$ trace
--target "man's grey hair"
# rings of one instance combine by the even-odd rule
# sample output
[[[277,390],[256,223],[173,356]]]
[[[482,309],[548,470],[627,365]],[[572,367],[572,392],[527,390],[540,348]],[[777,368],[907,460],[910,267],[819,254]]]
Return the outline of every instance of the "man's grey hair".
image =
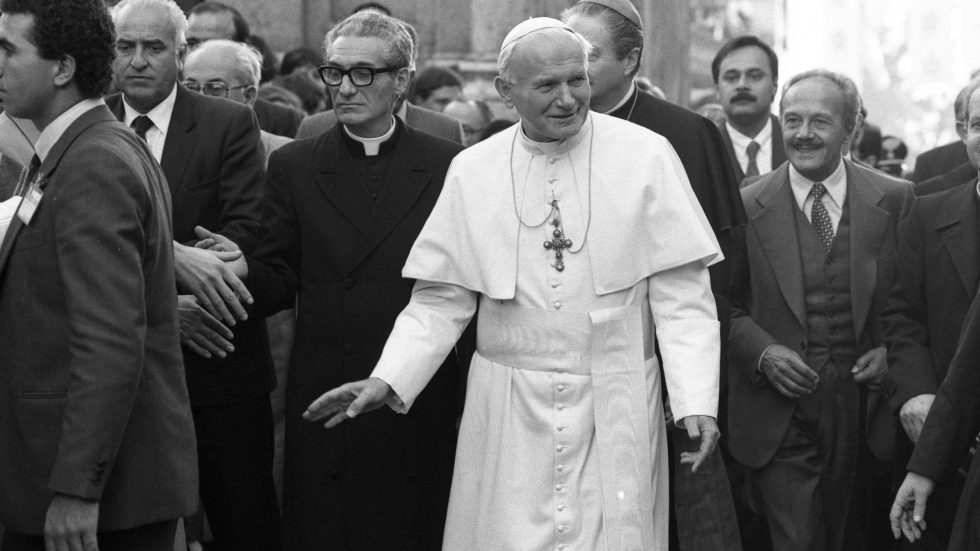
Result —
[[[848,139],[853,138],[859,120],[862,103],[857,87],[853,80],[842,74],[823,69],[813,69],[795,75],[784,85],[780,101],[780,113],[782,113],[786,94],[792,86],[807,79],[822,78],[830,81],[840,89],[844,98],[844,108],[842,116]]]
[[[334,26],[327,34],[323,43],[323,50],[328,58],[330,53],[330,48],[336,39],[340,37],[375,37],[381,39],[387,46],[385,57],[385,62],[387,66],[398,68],[412,68],[414,64],[414,47],[412,39],[404,23],[394,18],[375,11],[361,11],[353,14]]]
[[[968,123],[970,115],[970,99],[978,88],[980,88],[980,77],[971,81],[960,93],[963,97],[963,120],[964,128],[968,128]]]
[[[570,35],[575,39],[582,49],[583,57],[587,68],[589,54],[592,49],[592,45],[582,36],[578,33],[562,27],[549,27],[532,32],[533,36],[544,38],[551,40],[559,40],[565,38]],[[511,72],[511,62],[515,51],[518,45],[531,35],[528,35],[511,42],[502,48],[498,56],[497,66],[500,77],[509,82],[513,82],[513,75]]]
[[[165,10],[175,31],[175,44],[179,50],[183,50],[186,46],[186,35],[188,24],[186,17],[181,9],[174,0],[123,0],[112,8],[111,15],[114,25],[118,25],[119,20],[123,11],[129,8],[138,9],[154,8],[158,7]]]
[[[258,87],[261,79],[262,56],[254,47],[247,44],[224,39],[215,39],[203,42],[188,54],[185,64],[190,63],[195,59],[202,57],[225,58],[230,58],[234,59],[237,75],[243,84]]]

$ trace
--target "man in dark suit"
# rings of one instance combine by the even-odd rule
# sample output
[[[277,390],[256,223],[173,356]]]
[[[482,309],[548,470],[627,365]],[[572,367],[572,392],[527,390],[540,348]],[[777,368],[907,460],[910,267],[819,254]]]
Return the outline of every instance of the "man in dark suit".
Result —
[[[977,174],[973,159],[958,166],[947,172],[930,178],[915,185],[914,189],[916,196],[923,196],[951,189],[959,186],[975,178]]]
[[[461,124],[456,120],[441,113],[417,106],[405,100],[404,94],[395,99],[394,114],[409,126],[438,137],[459,143],[463,143],[463,136]],[[303,119],[296,134],[297,139],[314,137],[324,133],[335,125],[338,117],[332,109],[327,111],[310,115]],[[410,66],[411,73],[414,79],[415,66],[418,53],[417,36],[413,27],[407,23],[396,19],[404,26],[412,41],[412,54]]]
[[[203,2],[195,5],[188,13],[187,45],[192,49],[202,42],[212,39],[225,39],[249,44],[251,38],[248,23],[239,11],[228,5],[218,2]],[[252,108],[256,115],[261,129],[272,134],[291,138],[295,136],[304,114],[259,98],[254,101]]]
[[[712,61],[712,75],[727,119],[721,126],[722,136],[736,171],[736,178],[744,187],[745,179],[764,174],[781,165],[786,159],[779,120],[771,114],[771,106],[775,96],[778,80],[778,58],[770,46],[753,35],[736,37],[723,45]]]
[[[712,122],[692,112],[640,91],[632,81],[640,66],[643,43],[642,21],[635,7],[627,0],[582,0],[561,14],[564,21],[589,41],[593,48],[589,63],[591,91],[590,109],[631,121],[666,137],[680,158],[694,191],[726,257],[731,257],[732,230],[745,224],[745,216],[734,171],[717,128]],[[709,458],[696,475],[678,465],[679,453],[671,453],[675,520],[681,545],[721,550],[738,548],[738,531],[728,479],[719,451]],[[722,343],[726,341],[731,309],[728,297],[730,275],[728,262],[720,262],[709,267],[719,318],[722,322]],[[684,431],[671,430],[671,445],[681,451],[697,451],[698,442],[690,439]],[[709,510],[712,517],[710,523],[703,517]]]
[[[903,464],[917,444],[923,424],[929,416],[939,387],[947,377],[947,370],[960,343],[961,329],[980,282],[980,200],[977,189],[977,168],[973,168],[973,177],[969,182],[943,192],[920,197],[913,207],[902,230],[896,262],[896,283],[884,316],[891,392],[890,405],[899,417],[906,436],[899,439],[897,460]],[[953,517],[963,480],[955,476],[937,487],[928,521],[931,528],[915,549],[946,549]],[[969,128],[964,141],[974,158],[980,151],[980,83],[970,87],[966,120],[973,120],[976,128]]]
[[[912,198],[912,186],[841,159],[841,153],[854,131],[861,105],[856,87],[848,78],[818,69],[792,78],[781,99],[781,120],[789,161],[741,191],[749,221],[745,231],[744,250],[734,256],[732,298],[735,311],[730,336],[729,442],[733,457],[748,468],[748,482],[767,517],[774,550],[865,550],[883,537],[867,517],[867,473],[871,450],[879,457],[888,455],[889,434],[869,430],[886,367],[879,315],[891,286],[896,227]]]
[[[197,481],[194,434],[179,349],[169,202],[164,177],[144,144],[115,120],[100,98],[111,78],[113,26],[101,0],[4,0],[0,5],[0,98],[11,115],[29,119],[41,130],[22,202],[0,246],[0,522],[8,529],[1,544],[4,551],[58,549],[171,551],[178,518],[195,509]]]
[[[934,529],[932,521],[926,521],[926,517],[933,507],[933,492],[937,483],[951,480],[970,446],[975,445],[980,425],[980,369],[976,368],[980,360],[980,301],[974,300],[963,327],[962,340],[952,361],[946,378],[940,387],[908,467],[908,473],[896,495],[890,515],[893,535],[898,539],[903,533],[911,543]],[[980,549],[980,526],[976,521],[980,512],[980,462],[974,457],[971,461],[965,484],[954,516],[945,520],[953,520],[948,550]]]
[[[971,85],[967,85],[957,95],[954,101],[954,112],[956,132],[960,139],[921,153],[916,159],[912,180],[915,184],[920,184],[928,180],[945,174],[969,162],[966,148],[964,143],[966,134],[965,111]],[[957,183],[965,183],[961,181]]]
[[[115,82],[121,93],[106,100],[117,117],[144,137],[167,178],[173,206],[173,239],[182,244],[196,242],[195,226],[221,230],[244,251],[251,251],[258,242],[264,158],[259,147],[259,129],[248,106],[191,92],[177,82],[178,65],[184,53],[184,14],[167,0],[124,0],[112,10],[117,34]],[[273,446],[272,417],[269,394],[276,384],[264,320],[214,316],[205,309],[199,292],[178,297],[185,368],[198,438],[202,500],[219,549],[277,549],[279,544],[279,515],[272,477]],[[191,247],[176,246],[176,270],[182,293],[190,292],[185,283],[210,269],[209,252]],[[220,296],[211,305],[224,303]]]
[[[312,549],[362,550],[387,549],[427,550],[440,548],[448,500],[454,453],[456,362],[452,355],[407,416],[385,411],[330,431],[301,417],[307,406],[328,389],[369,376],[398,314],[409,301],[414,281],[401,278],[401,269],[440,192],[449,162],[462,146],[415,130],[391,114],[395,97],[404,93],[409,80],[412,44],[403,26],[393,18],[371,11],[354,14],[337,25],[326,36],[326,65],[320,69],[341,123],[319,136],[285,145],[271,156],[267,181],[265,223],[269,231],[248,263],[248,283],[254,294],[256,311],[265,314],[294,306],[298,287],[297,321],[286,392],[286,428],[283,512],[286,549],[300,551]]]

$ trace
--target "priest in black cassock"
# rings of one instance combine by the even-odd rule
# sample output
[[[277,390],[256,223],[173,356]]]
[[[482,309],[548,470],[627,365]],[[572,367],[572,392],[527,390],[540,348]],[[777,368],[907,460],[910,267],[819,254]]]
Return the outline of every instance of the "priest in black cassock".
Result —
[[[563,12],[562,19],[590,42],[593,48],[588,69],[592,91],[590,110],[628,120],[664,136],[675,150],[683,165],[695,194],[715,234],[725,257],[730,259],[734,229],[745,225],[746,220],[733,165],[726,152],[720,132],[711,121],[688,110],[640,91],[632,80],[639,70],[643,44],[642,22],[639,13],[629,0],[582,0]],[[719,452],[704,464],[696,475],[673,464],[673,518],[677,523],[677,538],[684,548],[741,549],[730,488],[724,466]],[[729,262],[720,262],[710,267],[711,286],[716,299],[722,338],[722,359],[727,357],[726,349],[730,308],[728,297]],[[671,445],[682,450],[695,451],[690,440],[680,431],[672,431]],[[714,523],[694,523],[693,519],[703,518],[705,511],[711,511]],[[719,414],[724,415],[725,392],[723,388]],[[672,459],[679,454],[671,452]]]

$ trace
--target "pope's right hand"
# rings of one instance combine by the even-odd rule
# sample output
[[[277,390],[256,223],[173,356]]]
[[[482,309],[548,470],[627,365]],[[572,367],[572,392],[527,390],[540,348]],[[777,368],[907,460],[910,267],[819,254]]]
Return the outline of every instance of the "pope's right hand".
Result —
[[[309,405],[307,409],[303,414],[303,418],[312,422],[328,419],[324,426],[329,429],[334,427],[348,418],[355,418],[359,413],[372,411],[381,407],[394,393],[390,386],[380,378],[370,378],[348,383],[326,392]]]

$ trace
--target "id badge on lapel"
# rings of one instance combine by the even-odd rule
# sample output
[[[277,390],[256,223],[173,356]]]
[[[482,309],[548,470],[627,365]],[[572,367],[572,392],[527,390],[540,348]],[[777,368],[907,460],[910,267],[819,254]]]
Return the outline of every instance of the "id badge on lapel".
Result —
[[[43,177],[38,177],[30,184],[18,209],[17,214],[24,226],[29,225],[36,211],[43,196],[44,181]]]

